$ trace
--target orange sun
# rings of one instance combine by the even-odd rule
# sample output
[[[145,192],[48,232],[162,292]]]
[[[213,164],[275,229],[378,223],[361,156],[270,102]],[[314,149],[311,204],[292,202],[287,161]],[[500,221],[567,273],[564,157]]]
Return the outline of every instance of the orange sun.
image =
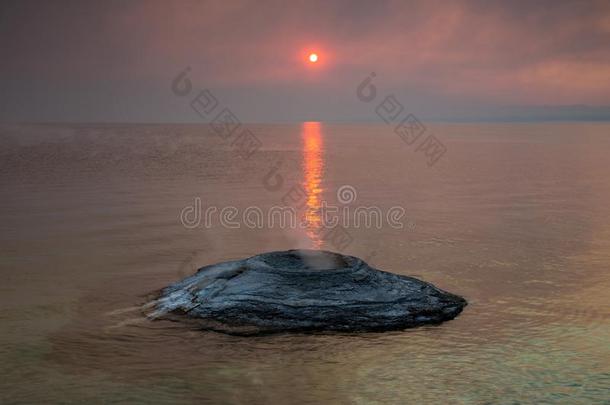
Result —
[[[311,53],[308,58],[311,63],[316,63],[318,60],[318,55],[315,53]]]

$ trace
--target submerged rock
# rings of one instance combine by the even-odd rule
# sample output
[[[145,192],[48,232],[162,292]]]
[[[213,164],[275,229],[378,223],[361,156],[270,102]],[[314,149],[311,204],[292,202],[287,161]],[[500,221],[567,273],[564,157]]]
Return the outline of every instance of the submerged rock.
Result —
[[[379,331],[394,330],[450,320],[457,316],[467,303],[462,297],[443,291],[430,284],[414,278],[376,270],[358,258],[325,251],[307,250],[288,250],[261,254],[243,260],[231,261],[203,267],[197,273],[162,290],[158,299],[153,303],[154,311],[148,316],[155,318],[188,320],[198,323],[202,328],[235,334],[249,334],[296,331]]]

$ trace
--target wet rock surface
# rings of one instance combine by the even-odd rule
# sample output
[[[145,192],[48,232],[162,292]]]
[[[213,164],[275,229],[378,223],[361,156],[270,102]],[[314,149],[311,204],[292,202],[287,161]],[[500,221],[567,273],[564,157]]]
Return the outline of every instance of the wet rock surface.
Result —
[[[162,290],[158,298],[152,303],[153,311],[148,317],[194,322],[205,329],[243,335],[278,332],[337,331],[355,332],[396,330],[427,324],[438,323],[455,318],[467,304],[463,298],[439,289],[432,285],[414,278],[376,270],[358,258],[325,251],[309,250],[290,250],[260,254],[243,260],[224,262],[200,268],[197,273]]]

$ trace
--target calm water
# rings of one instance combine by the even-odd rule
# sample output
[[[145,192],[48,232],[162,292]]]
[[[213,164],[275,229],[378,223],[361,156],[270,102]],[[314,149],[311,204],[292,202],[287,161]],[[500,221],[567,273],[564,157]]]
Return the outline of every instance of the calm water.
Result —
[[[610,124],[546,124],[429,125],[448,150],[432,168],[427,165],[425,155],[406,144],[385,125],[250,125],[263,147],[246,161],[235,152],[235,147],[204,126],[122,125],[4,125],[0,127],[0,218],[2,225],[0,252],[0,403],[74,402],[209,403],[536,403],[608,403],[610,382]],[[306,229],[197,227],[189,230],[180,223],[180,211],[200,197],[203,206],[272,207],[294,186],[304,189],[306,211],[314,214],[322,200],[338,205],[337,189],[345,184],[356,189],[355,205],[405,208],[408,227],[347,228],[352,241],[342,252],[360,256],[379,268],[424,279],[466,297],[470,304],[458,318],[442,325],[381,334],[282,335],[242,338],[194,330],[176,323],[146,320],[139,309],[151,292],[194,272],[205,264],[248,256],[264,251],[308,246],[337,250],[314,215]],[[274,191],[262,180],[278,162],[283,184]]]

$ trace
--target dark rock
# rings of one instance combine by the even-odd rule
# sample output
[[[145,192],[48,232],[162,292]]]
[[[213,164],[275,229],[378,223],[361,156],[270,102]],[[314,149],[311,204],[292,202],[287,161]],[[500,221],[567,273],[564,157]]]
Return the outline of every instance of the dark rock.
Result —
[[[235,334],[251,334],[296,331],[379,331],[394,330],[450,320],[459,314],[467,303],[463,298],[443,291],[428,283],[409,277],[376,270],[358,258],[324,251],[306,250],[291,250],[261,254],[242,260],[225,262],[201,268],[197,273],[162,290],[158,299],[153,303],[154,311],[149,316],[153,318],[174,319],[194,321],[205,329]]]

